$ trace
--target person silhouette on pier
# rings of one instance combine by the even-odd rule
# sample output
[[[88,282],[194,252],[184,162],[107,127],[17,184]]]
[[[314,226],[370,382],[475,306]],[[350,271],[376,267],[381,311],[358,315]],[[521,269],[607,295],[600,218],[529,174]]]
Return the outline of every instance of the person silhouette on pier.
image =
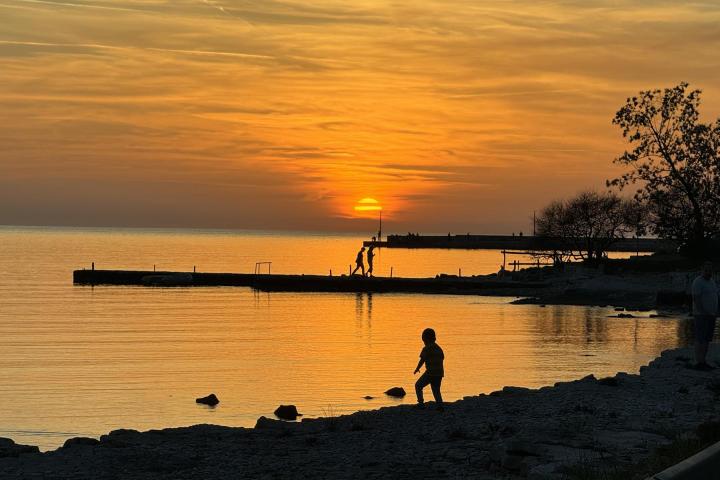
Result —
[[[424,408],[424,403],[423,390],[429,383],[436,403],[436,407],[438,411],[444,411],[444,405],[440,389],[444,373],[443,360],[444,362],[444,352],[436,342],[436,332],[431,328],[426,328],[422,333],[421,337],[425,345],[420,354],[420,359],[414,373],[416,375],[425,364],[426,370],[416,382],[415,387],[418,403],[418,408]]]
[[[357,269],[361,269],[362,275],[363,277],[366,276],[363,257],[364,255],[365,247],[362,247],[359,251],[356,257],[356,266],[354,270],[352,271],[351,275],[355,275],[355,273],[359,270]]]
[[[366,256],[367,256],[368,269],[367,270],[367,276],[373,277],[373,264],[375,253],[374,255],[374,250],[375,246],[371,245],[368,249]]]

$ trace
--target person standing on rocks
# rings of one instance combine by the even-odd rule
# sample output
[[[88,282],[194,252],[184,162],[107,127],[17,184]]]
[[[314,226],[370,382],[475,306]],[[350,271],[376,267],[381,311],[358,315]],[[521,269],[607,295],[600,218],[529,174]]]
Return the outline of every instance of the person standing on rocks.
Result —
[[[365,270],[363,256],[364,250],[365,252],[365,247],[362,247],[359,251],[356,257],[356,266],[354,270],[352,271],[351,275],[353,275],[358,271],[356,270],[361,269],[362,274],[363,278],[366,275]]]
[[[424,408],[424,404],[423,389],[429,384],[436,402],[436,407],[438,411],[444,411],[444,405],[440,389],[444,373],[443,363],[444,359],[444,353],[440,346],[436,343],[436,332],[431,328],[426,328],[422,333],[422,339],[425,345],[420,354],[420,360],[413,374],[417,374],[422,366],[425,365],[426,370],[417,381],[415,385],[419,408]]]
[[[693,282],[692,287],[693,310],[695,341],[695,357],[696,363],[694,368],[701,370],[709,370],[714,368],[708,364],[706,359],[709,345],[713,338],[718,310],[718,290],[713,278],[713,263],[708,261],[703,264],[701,275],[697,276]]]

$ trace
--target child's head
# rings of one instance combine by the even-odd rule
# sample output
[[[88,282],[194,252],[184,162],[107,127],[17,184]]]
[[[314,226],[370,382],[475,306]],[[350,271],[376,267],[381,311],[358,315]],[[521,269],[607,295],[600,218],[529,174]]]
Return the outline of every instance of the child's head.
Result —
[[[436,335],[435,331],[431,328],[426,328],[422,333],[422,339],[424,343],[428,344],[432,343],[436,341]]]

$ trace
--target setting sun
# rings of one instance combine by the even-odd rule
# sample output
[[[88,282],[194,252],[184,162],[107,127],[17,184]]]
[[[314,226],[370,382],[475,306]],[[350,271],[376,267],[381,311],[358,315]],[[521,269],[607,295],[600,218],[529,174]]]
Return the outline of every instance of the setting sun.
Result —
[[[372,198],[367,197],[358,201],[356,205],[354,206],[354,210],[358,212],[370,212],[381,211],[382,207],[377,200]]]

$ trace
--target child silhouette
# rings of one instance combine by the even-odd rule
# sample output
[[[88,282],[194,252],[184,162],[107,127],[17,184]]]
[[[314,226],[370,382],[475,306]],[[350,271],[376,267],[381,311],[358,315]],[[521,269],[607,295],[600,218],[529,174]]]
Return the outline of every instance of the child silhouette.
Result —
[[[426,369],[418,380],[415,385],[419,408],[424,408],[424,404],[423,389],[429,384],[433,393],[437,406],[437,410],[444,411],[444,405],[440,389],[444,372],[443,363],[444,357],[444,353],[440,346],[436,344],[436,336],[435,331],[431,328],[426,328],[422,333],[422,339],[425,345],[420,354],[420,359],[414,373],[417,374],[424,363]]]

